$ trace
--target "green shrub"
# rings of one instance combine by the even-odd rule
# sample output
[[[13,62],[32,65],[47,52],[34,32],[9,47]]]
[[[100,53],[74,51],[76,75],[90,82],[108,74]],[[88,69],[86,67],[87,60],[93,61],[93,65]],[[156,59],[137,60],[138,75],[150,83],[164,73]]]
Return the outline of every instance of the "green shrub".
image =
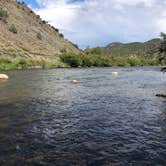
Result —
[[[36,18],[39,19],[40,19],[40,15],[36,15]]]
[[[67,53],[67,52],[66,48],[63,48],[59,51],[62,53]]]
[[[67,64],[72,67],[78,67],[82,65],[82,59],[81,55],[78,54],[78,55],[74,53],[63,53],[65,54],[61,54],[60,57],[60,58],[62,61],[63,62]]]
[[[17,34],[17,32],[18,32],[16,27],[13,23],[9,28],[9,31],[13,33]]]
[[[61,33],[58,35],[63,38],[64,38],[64,35]]]
[[[37,33],[37,38],[40,40],[42,40],[42,36],[40,32]]]
[[[155,57],[148,57],[138,56],[134,57],[122,56],[109,56],[90,54],[86,54],[84,55],[80,54],[76,54],[72,53],[62,52],[62,54],[60,57],[60,58],[62,62],[67,64],[72,67],[89,67],[93,66],[98,67],[104,67],[119,66],[123,67],[136,66],[149,66],[160,65],[160,63],[159,58]]]
[[[59,33],[59,29],[58,29],[53,26],[51,26],[51,27],[54,31]]]
[[[24,58],[20,58],[15,61],[15,62],[18,69],[24,69],[28,68],[29,65],[27,60]]]
[[[86,55],[82,56],[82,66],[85,67],[89,67],[93,66],[94,63],[92,58],[90,56]]]
[[[102,53],[102,49],[100,47],[90,48],[89,46],[85,49],[85,53],[89,55],[101,55]]]
[[[141,64],[141,59],[138,57],[129,57],[128,60],[128,64],[129,62],[130,66],[140,66]]]
[[[48,22],[44,20],[42,22],[43,24],[47,24]]]
[[[9,58],[1,57],[0,58],[0,64],[7,64],[11,63],[11,60]]]
[[[7,21],[8,14],[6,10],[5,10],[0,7],[0,20],[6,23]]]

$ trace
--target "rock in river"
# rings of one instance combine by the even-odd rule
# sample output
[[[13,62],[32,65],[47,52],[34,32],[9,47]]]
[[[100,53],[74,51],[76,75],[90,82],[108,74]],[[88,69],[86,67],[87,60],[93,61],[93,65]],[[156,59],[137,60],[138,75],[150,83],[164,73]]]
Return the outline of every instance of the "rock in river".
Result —
[[[76,84],[79,82],[76,80],[72,80],[71,83]]]
[[[9,79],[8,75],[4,74],[0,74],[0,79]]]
[[[158,94],[155,96],[159,97],[163,97],[166,98],[166,94]]]

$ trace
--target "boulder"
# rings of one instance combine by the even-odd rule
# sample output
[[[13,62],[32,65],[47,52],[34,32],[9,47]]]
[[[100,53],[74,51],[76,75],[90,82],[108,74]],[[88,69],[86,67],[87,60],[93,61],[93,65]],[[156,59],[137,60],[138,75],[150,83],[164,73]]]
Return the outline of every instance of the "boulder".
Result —
[[[161,70],[161,72],[166,72],[166,67],[163,67]]]
[[[166,98],[166,94],[158,94],[155,96],[159,97],[163,97]]]
[[[76,84],[79,82],[76,80],[72,80],[71,83]]]
[[[118,72],[112,72],[112,75],[117,76],[118,74]]]
[[[0,74],[0,80],[3,79],[9,79],[8,75],[4,74]]]

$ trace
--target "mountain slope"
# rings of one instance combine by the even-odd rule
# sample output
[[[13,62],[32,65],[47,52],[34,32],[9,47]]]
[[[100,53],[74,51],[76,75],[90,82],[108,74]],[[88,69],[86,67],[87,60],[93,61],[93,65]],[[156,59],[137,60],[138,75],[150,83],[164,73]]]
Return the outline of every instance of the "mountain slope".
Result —
[[[107,46],[102,48],[102,53],[106,55],[110,55],[121,56],[125,55],[130,56],[151,56],[158,55],[159,48],[161,41],[160,39],[152,39],[152,40],[142,43],[141,42],[127,43],[126,44],[120,43],[112,43]]]
[[[46,21],[42,21],[40,17],[37,15],[29,8],[23,3],[19,3],[14,0],[0,0],[0,55],[13,56],[13,57],[17,56],[30,57],[38,56],[51,57],[57,57],[62,50],[73,51],[71,52],[79,53],[80,51],[77,46],[72,43],[64,38],[62,34],[61,35],[57,29],[49,25]],[[5,12],[7,13],[5,16]]]

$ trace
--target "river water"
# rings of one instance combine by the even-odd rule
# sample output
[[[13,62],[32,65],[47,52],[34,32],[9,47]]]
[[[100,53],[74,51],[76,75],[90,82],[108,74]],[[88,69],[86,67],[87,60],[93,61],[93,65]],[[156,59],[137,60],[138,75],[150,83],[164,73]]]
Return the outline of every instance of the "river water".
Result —
[[[155,67],[147,67],[145,68],[101,68],[79,69],[64,69],[42,70],[11,71],[6,73],[11,77],[8,81],[0,81],[0,165],[5,166],[43,165],[56,166],[166,166],[166,99],[154,96],[158,93],[166,92],[166,75],[162,74],[159,68]],[[72,79],[77,79],[79,84],[71,84]],[[112,75],[113,71],[119,72],[118,76]]]

